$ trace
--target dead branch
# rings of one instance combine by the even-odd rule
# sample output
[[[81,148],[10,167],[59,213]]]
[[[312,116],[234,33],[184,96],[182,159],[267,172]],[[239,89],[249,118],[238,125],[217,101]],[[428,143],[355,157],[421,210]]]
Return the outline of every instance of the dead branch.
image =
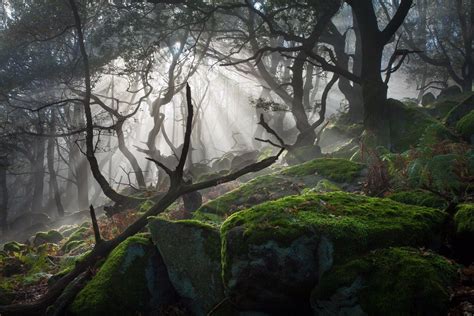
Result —
[[[98,244],[102,242],[102,239],[100,233],[95,212],[93,205],[90,205],[90,213],[95,240],[96,244]]]

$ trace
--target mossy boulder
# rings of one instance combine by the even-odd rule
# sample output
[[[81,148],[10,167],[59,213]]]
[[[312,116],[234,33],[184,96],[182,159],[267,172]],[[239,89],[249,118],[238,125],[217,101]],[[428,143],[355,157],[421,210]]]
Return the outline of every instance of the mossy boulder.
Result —
[[[263,310],[274,312],[283,310],[289,306],[301,306],[303,312],[308,306],[310,292],[324,272],[331,268],[333,264],[344,262],[358,255],[374,249],[391,246],[408,246],[435,245],[439,243],[437,236],[447,215],[442,210],[399,203],[388,199],[373,198],[344,192],[334,192],[323,194],[308,193],[304,195],[287,197],[232,214],[221,227],[223,278],[229,297],[240,308]]]
[[[466,203],[459,205],[455,214],[454,217],[455,234],[453,244],[454,242],[454,249],[458,258],[464,263],[469,264],[474,262],[474,252],[472,251],[472,247],[474,244],[474,203]]]
[[[139,213],[144,213],[148,211],[155,203],[151,200],[146,200],[139,205],[138,210]]]
[[[446,259],[433,253],[410,248],[390,248],[377,250],[365,256],[334,267],[324,275],[312,294],[311,301],[316,315],[446,315],[448,310],[450,298],[449,287],[455,285],[457,266]]]
[[[473,109],[470,113],[465,116],[457,123],[456,127],[457,131],[461,134],[464,139],[468,141],[472,144],[474,144],[474,111]]]
[[[470,93],[466,95],[464,95],[463,99],[459,101],[457,105],[451,109],[445,118],[445,122],[447,126],[452,127],[454,128],[459,121],[464,117],[474,110],[474,93]]]
[[[310,146],[304,146],[297,148],[293,148],[286,153],[285,157],[285,161],[290,165],[300,164],[314,159],[322,156],[322,152],[320,146],[318,145],[314,145]]]
[[[34,239],[33,244],[37,247],[44,244],[49,243],[57,244],[58,243],[63,239],[63,236],[59,231],[55,230],[51,230],[47,232],[40,232],[36,234]]]
[[[423,112],[417,107],[408,106],[399,101],[392,99],[388,99],[386,105],[388,107],[390,118],[390,132],[392,151],[399,152],[405,151],[418,144],[427,127],[434,125],[442,126],[442,124],[429,115]]]
[[[342,191],[340,187],[336,184],[326,179],[323,179],[319,181],[315,187],[309,190],[311,192],[316,192],[320,193],[327,192]]]
[[[11,241],[4,244],[3,248],[3,252],[4,251],[8,253],[18,253],[23,251],[27,249],[28,248],[27,245],[15,241]]]
[[[223,195],[205,204],[194,213],[194,218],[201,220],[217,221],[220,222],[226,217],[236,211],[256,205],[269,200],[274,200],[282,197],[301,193],[304,188],[310,188],[316,186],[321,180],[326,179],[333,182],[339,187],[344,190],[351,191],[360,190],[363,173],[364,165],[344,159],[336,158],[319,158],[305,163],[287,168],[272,174],[258,177],[242,185],[238,188]]]
[[[151,218],[148,225],[154,242],[162,256],[172,283],[179,295],[188,302],[189,308],[195,315],[206,315],[215,306],[224,299],[224,289],[221,276],[221,259],[220,252],[221,244],[219,231],[216,227],[192,220],[169,221],[158,218]]]
[[[80,246],[85,244],[87,238],[91,236],[91,231],[89,227],[85,225],[83,225],[74,230],[64,244],[62,245],[61,250],[66,253],[67,253],[76,248]]]
[[[403,191],[395,192],[386,197],[390,198],[392,200],[402,203],[421,206],[436,208],[442,209],[446,208],[448,204],[446,200],[433,193],[427,191],[419,190],[414,190],[410,191]]]
[[[127,239],[111,252],[98,272],[90,282],[80,291],[68,311],[73,315],[131,315],[144,314],[156,311],[162,307],[173,303],[175,299],[175,293],[167,276],[166,268],[159,253],[149,237],[141,235],[136,235]]]

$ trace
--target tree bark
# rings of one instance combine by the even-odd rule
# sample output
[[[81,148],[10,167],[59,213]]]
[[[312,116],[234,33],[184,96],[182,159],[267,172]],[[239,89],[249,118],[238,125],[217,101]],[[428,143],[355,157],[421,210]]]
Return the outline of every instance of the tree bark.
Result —
[[[45,141],[44,137],[38,137],[35,143],[35,161],[33,166],[32,181],[34,185],[33,190],[33,195],[31,207],[31,211],[41,211],[43,207],[44,182],[45,174],[44,157],[45,159]]]
[[[115,130],[117,134],[118,142],[118,147],[121,152],[127,159],[130,163],[134,172],[138,185],[140,189],[146,189],[146,184],[143,172],[136,158],[133,154],[128,148],[125,143],[125,140],[123,132],[123,126],[124,120],[117,123]]]
[[[50,183],[50,187],[53,192],[52,192],[58,214],[60,217],[64,217],[64,208],[61,201],[59,186],[58,185],[56,173],[54,165],[55,139],[51,137],[48,139],[47,148],[47,160],[49,176]],[[51,113],[52,119],[50,131],[52,135],[55,131],[55,113]]]
[[[316,135],[315,130],[311,128],[304,106],[304,85],[303,72],[306,61],[306,55],[304,51],[298,53],[292,68],[293,74],[291,83],[293,90],[293,97],[291,110],[296,122],[296,127],[299,132],[296,142],[293,145],[294,148],[306,146],[311,146],[315,143]]]
[[[0,228],[4,234],[8,228],[7,222],[8,210],[8,202],[9,198],[7,182],[7,165],[6,158],[4,159],[2,158],[0,162],[0,193],[2,197],[0,207]]]

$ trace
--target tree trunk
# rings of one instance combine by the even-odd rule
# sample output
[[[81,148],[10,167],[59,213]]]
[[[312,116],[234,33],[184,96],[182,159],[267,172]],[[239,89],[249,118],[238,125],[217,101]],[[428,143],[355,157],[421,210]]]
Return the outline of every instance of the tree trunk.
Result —
[[[133,169],[138,185],[140,189],[145,189],[146,185],[144,177],[143,172],[136,158],[130,151],[126,146],[123,131],[123,126],[124,120],[117,123],[115,130],[117,134],[118,142],[118,147],[122,154],[126,157]]]
[[[6,162],[2,161],[0,164],[0,192],[2,199],[1,198],[0,211],[0,228],[4,234],[7,230],[8,226],[7,225],[8,207],[8,203],[9,195],[8,197],[7,175],[7,166]]]
[[[314,143],[316,138],[316,134],[313,128],[311,128],[304,106],[303,97],[304,99],[304,87],[303,72],[306,59],[306,55],[304,51],[302,51],[297,56],[294,62],[292,70],[293,71],[293,75],[291,84],[293,88],[293,100],[291,110],[296,122],[296,127],[299,132],[297,139],[293,147],[297,148],[305,146],[312,146]]]
[[[87,160],[80,156],[77,162],[75,168],[76,180],[77,189],[78,203],[78,208],[81,210],[87,209],[89,206],[89,185],[88,181],[89,175],[89,170]]]
[[[33,166],[32,182],[34,183],[32,203],[31,207],[31,211],[35,211],[42,210],[43,206],[44,183],[45,171],[44,161],[45,155],[45,139],[42,137],[38,137],[35,143],[35,162]]]
[[[51,137],[48,139],[47,148],[47,159],[48,169],[49,175],[50,185],[58,214],[60,217],[64,217],[64,208],[61,201],[60,192],[57,180],[56,172],[54,166],[55,139]],[[50,130],[51,134],[55,132],[55,113],[51,113],[52,117],[52,121]]]
[[[356,20],[360,36],[362,58],[361,63],[362,93],[364,104],[364,126],[366,134],[369,137],[371,146],[383,145],[387,148],[391,148],[390,131],[390,118],[386,104],[387,98],[387,85],[383,80],[381,74],[381,67],[384,47],[391,39],[402,23],[412,4],[412,0],[406,0],[402,1],[395,15],[383,31],[379,30],[377,17],[373,5],[372,0],[364,0],[350,1],[349,2]]]

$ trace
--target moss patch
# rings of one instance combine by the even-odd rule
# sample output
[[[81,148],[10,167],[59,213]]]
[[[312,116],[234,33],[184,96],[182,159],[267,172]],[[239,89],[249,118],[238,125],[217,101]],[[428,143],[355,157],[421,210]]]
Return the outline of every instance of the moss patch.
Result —
[[[282,171],[281,174],[286,176],[299,177],[317,174],[334,181],[339,182],[351,182],[358,176],[364,165],[344,159],[332,158],[320,158],[287,169]]]
[[[342,187],[347,183],[354,182],[361,173],[364,165],[343,159],[335,158],[319,158],[302,164],[287,168],[281,171],[268,175],[258,177],[244,184],[238,188],[223,195],[205,204],[194,213],[194,219],[207,220],[214,222],[222,222],[223,218],[239,210],[253,206],[269,200],[274,200],[282,197],[301,193],[305,187],[313,187],[317,185],[319,181],[325,178],[335,182]],[[210,214],[216,214],[216,216]]]
[[[404,152],[417,144],[428,126],[434,125],[440,125],[442,124],[430,116],[424,113],[417,107],[406,106],[402,102],[392,99],[386,100],[390,113],[390,129],[392,149],[397,152]]]
[[[148,311],[164,297],[155,295],[165,295],[155,288],[164,284],[167,280],[158,279],[154,269],[158,255],[156,249],[149,239],[143,236],[137,235],[127,239],[111,252],[97,274],[79,293],[70,307],[70,312],[74,315],[131,315],[142,314]]]
[[[15,241],[12,241],[5,244],[4,243],[3,250],[6,252],[14,253],[15,252],[19,252],[23,251],[27,249],[27,245],[20,243],[19,243]]]
[[[60,249],[66,253],[71,251],[72,250],[85,243],[85,239],[91,235],[91,230],[87,227],[81,226],[74,231]]]
[[[47,243],[58,243],[63,239],[63,235],[59,232],[55,230],[51,230],[47,232],[40,232],[35,235],[34,241],[34,245],[37,246]]]
[[[453,285],[456,278],[457,266],[440,256],[429,252],[423,252],[410,248],[392,248],[378,250],[366,256],[335,267],[324,275],[319,285],[313,293],[312,299],[313,307],[320,312],[325,309],[337,309],[342,292],[347,294],[349,288],[354,288],[356,283],[361,284],[354,294],[363,311],[370,315],[446,315],[449,305],[449,296],[448,287]]]
[[[402,191],[393,193],[388,196],[389,199],[402,203],[414,205],[444,209],[447,205],[447,201],[440,197],[430,192],[421,190],[414,190],[412,191]]]

